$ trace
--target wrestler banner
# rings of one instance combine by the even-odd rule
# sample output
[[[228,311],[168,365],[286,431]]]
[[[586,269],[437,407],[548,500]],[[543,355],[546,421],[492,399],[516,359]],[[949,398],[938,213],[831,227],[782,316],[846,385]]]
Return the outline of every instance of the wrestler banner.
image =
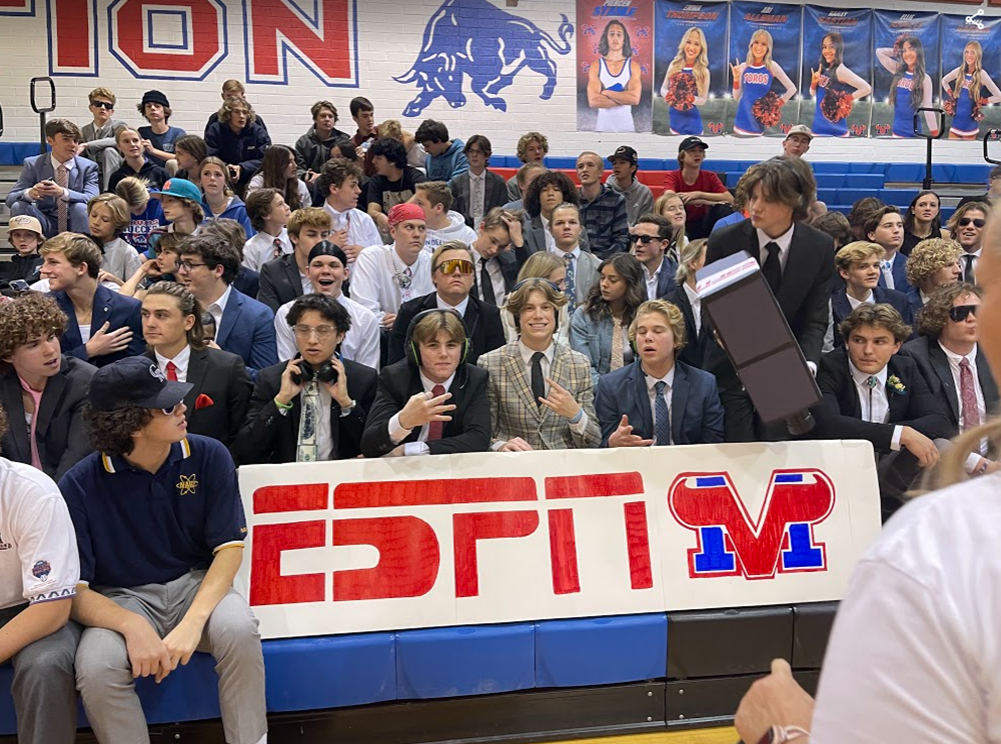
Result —
[[[932,12],[911,12],[905,13],[878,10],[874,11],[874,37],[875,53],[874,76],[874,100],[871,124],[873,136],[882,137],[911,138],[936,133],[939,119],[933,114],[927,112],[917,119],[917,131],[915,127],[915,114],[919,108],[930,108],[937,105],[937,92],[940,78],[940,15]]]
[[[942,107],[947,113],[946,125],[949,139],[978,139],[979,135],[993,128],[1001,127],[1001,90],[992,75],[1001,73],[1001,19],[994,17],[941,15],[941,33]]]
[[[578,130],[604,132],[651,132],[651,92],[653,85],[653,3],[648,0],[577,0],[577,50]]]
[[[725,56],[729,23],[729,2],[695,3],[672,0],[657,0],[655,12],[656,42],[654,82],[660,85],[653,95],[653,132],[665,135],[722,135],[724,130],[730,67]]]
[[[802,9],[799,5],[750,2],[733,2],[730,15],[729,48],[728,62],[730,67],[731,91],[727,117],[730,131],[738,136],[783,136],[799,119],[798,83],[800,64]]]
[[[810,127],[816,136],[843,137],[868,137],[872,103],[873,47],[872,11],[865,9],[836,9],[806,5],[803,19],[800,123]]]
[[[240,467],[239,480],[249,527],[239,585],[260,621],[262,636],[271,638],[548,619],[840,600],[854,565],[880,530],[880,510],[873,450],[864,442],[794,442],[777,444],[711,445],[578,451],[473,454]]]

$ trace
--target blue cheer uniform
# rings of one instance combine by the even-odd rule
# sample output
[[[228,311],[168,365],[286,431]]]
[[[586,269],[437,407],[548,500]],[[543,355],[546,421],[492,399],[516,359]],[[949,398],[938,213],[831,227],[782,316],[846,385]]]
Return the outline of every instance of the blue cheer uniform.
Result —
[[[970,87],[972,83],[973,76],[969,73],[965,75],[960,95],[956,101],[956,113],[953,118],[950,130],[954,134],[967,136],[979,134],[979,124],[973,120],[973,101],[970,95]]]
[[[738,134],[751,135],[763,134],[763,127],[754,116],[752,110],[755,103],[770,91],[772,82],[774,76],[768,67],[747,65],[741,75],[741,88],[742,92],[734,122],[734,132]]]
[[[682,111],[669,106],[670,126],[672,134],[683,135],[701,135],[704,129],[700,112],[697,105],[686,111]],[[691,67],[684,67],[680,73],[692,78],[691,83],[692,87],[697,90],[697,84]]]
[[[816,91],[815,114],[812,126],[812,130],[815,136],[848,137],[847,118],[837,122],[832,122],[823,114],[822,105],[827,91],[841,91],[846,89],[836,78],[836,72],[827,67],[820,74]]]
[[[916,84],[913,73],[906,71],[899,81],[894,92],[894,117],[892,127],[893,134],[898,137],[911,138],[915,137],[914,128],[914,120],[915,108],[912,103],[911,94],[913,86]]]

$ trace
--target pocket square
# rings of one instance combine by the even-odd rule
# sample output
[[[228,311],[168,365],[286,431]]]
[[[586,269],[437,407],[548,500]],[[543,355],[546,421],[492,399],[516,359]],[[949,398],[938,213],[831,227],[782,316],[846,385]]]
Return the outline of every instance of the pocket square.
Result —
[[[200,394],[196,399],[195,404],[195,409],[199,410],[210,407],[214,405],[214,401],[208,395],[204,394]]]

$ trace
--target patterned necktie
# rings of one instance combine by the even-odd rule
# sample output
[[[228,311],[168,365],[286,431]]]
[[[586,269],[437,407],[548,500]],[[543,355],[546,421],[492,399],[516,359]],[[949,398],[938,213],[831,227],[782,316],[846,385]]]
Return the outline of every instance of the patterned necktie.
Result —
[[[412,297],[412,289],[413,285],[412,281],[413,273],[411,267],[407,267],[403,270],[403,274],[406,278],[405,282],[406,286],[401,289],[402,302],[409,301]]]
[[[441,439],[443,435],[443,426],[444,422],[438,421],[433,421],[428,423],[428,430],[427,441],[436,441]],[[437,384],[431,390],[432,397],[438,397],[445,394],[445,388],[441,385]]]
[[[68,202],[61,196],[57,198],[57,226],[60,233],[68,230]],[[64,164],[60,164],[56,171],[56,183],[64,189],[68,189],[68,170]]]
[[[540,398],[545,398],[545,382],[542,370],[541,362],[545,355],[543,352],[535,352],[532,357],[531,362],[531,384],[533,396],[540,409],[542,405],[539,401]]]
[[[667,386],[664,381],[659,381],[655,383],[655,404],[654,408],[655,420],[655,445],[671,445],[671,425],[669,409],[667,403],[664,393]]]
[[[961,415],[962,419],[962,430],[966,430],[974,428],[980,425],[980,415],[972,369],[969,360],[964,357],[960,362]]]
[[[471,177],[472,192],[471,195],[471,212],[475,226],[479,226],[483,216],[484,208],[483,183],[483,178],[477,178]]]
[[[178,381],[177,372],[177,367],[172,361],[168,361],[166,365],[166,376],[168,381]]]
[[[874,376],[869,376],[866,380],[866,384],[868,388],[868,412],[867,421],[873,423],[882,423],[880,422],[875,422],[873,408],[873,390],[878,386],[879,382],[878,378]]]
[[[881,270],[883,274],[884,281],[887,289],[895,289],[895,283],[892,272],[893,265],[893,261],[881,261]]]
[[[623,356],[624,352],[624,348],[622,328],[622,320],[613,316],[612,320],[613,324],[611,351],[610,372],[619,369],[623,366],[624,362]]]
[[[495,293],[491,278],[487,268],[487,259],[480,258],[480,288],[483,301],[496,306],[497,302]]]
[[[765,248],[767,256],[762,266],[762,272],[774,295],[778,293],[782,276],[782,272],[780,260],[780,250],[779,245],[773,241],[766,244]]]
[[[567,267],[565,283],[566,289],[566,294],[571,309],[576,306],[575,267],[574,257],[572,253],[564,255]]]
[[[965,254],[964,257],[965,264],[964,269],[964,282],[972,284],[976,284],[975,272],[975,268],[974,264],[977,257],[971,254]]]
[[[273,258],[275,259],[280,258],[283,254],[283,246],[282,241],[277,237],[273,242]]]
[[[320,397],[318,384],[315,380],[306,384],[300,393],[301,411],[297,448],[297,462],[315,462],[318,456],[317,433],[317,424],[320,413]]]

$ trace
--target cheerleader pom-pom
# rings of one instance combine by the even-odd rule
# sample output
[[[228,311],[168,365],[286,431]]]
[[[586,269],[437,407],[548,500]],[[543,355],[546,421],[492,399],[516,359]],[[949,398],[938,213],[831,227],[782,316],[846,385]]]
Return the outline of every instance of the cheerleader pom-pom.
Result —
[[[849,117],[853,109],[854,101],[852,95],[844,91],[837,91],[829,90],[825,95],[821,105],[821,111],[825,118],[832,123],[837,123]]]
[[[765,128],[776,126],[781,120],[781,107],[784,103],[781,97],[775,92],[770,92],[757,100],[752,107],[752,113],[755,119]]]
[[[692,75],[681,72],[670,75],[668,93],[665,98],[667,103],[673,108],[680,111],[688,111],[695,107],[695,99],[697,91],[695,81]]]
[[[956,112],[956,100],[950,96],[946,96],[943,101],[943,109],[947,115],[951,116],[955,116]]]

